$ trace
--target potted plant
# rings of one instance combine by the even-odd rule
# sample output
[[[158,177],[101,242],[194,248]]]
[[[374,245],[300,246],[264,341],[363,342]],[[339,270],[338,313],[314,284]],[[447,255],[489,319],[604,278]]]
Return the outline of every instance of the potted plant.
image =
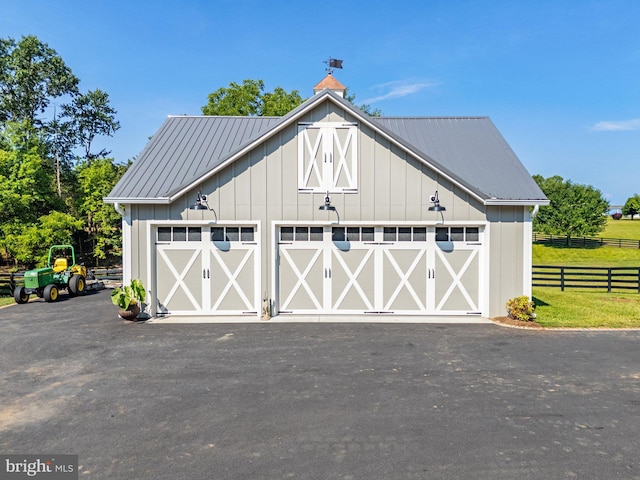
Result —
[[[126,320],[133,320],[140,314],[141,308],[140,304],[146,300],[146,291],[142,282],[137,279],[133,279],[129,285],[114,289],[110,296],[113,304],[119,307],[118,316]]]

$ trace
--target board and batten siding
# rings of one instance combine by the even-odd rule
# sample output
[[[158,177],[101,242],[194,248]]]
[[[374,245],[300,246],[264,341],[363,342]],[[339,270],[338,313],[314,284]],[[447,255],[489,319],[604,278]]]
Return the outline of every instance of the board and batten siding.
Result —
[[[524,278],[525,262],[531,263],[531,258],[523,259],[523,252],[527,251],[525,242],[531,242],[531,238],[525,238],[528,230],[526,226],[530,219],[528,212],[529,207],[507,206],[488,206],[487,211],[487,218],[490,222],[489,245],[489,256],[491,260],[489,268],[490,294],[489,312],[492,317],[506,315],[506,303],[508,299],[528,293]]]

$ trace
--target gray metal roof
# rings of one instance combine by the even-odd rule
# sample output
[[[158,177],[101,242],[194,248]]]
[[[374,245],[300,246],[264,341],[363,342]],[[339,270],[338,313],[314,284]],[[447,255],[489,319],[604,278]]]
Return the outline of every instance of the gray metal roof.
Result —
[[[453,118],[441,117],[373,117],[374,121],[382,125],[399,137],[411,148],[434,160],[473,189],[487,199],[512,200],[545,200],[545,196],[513,151],[488,117],[457,117]]]
[[[415,154],[440,172],[488,203],[492,200],[539,203],[546,198],[489,118],[369,117],[335,93],[326,90],[311,98],[283,117],[196,117],[180,116],[168,118],[105,200],[124,203],[169,202],[173,196],[196,183],[238,153],[270,135],[329,97],[375,128]]]
[[[197,181],[204,174],[217,166],[249,139],[260,137],[274,125],[280,122],[280,117],[196,117],[179,116],[167,118],[163,124],[109,195],[109,198],[160,198],[167,197],[176,190]]]

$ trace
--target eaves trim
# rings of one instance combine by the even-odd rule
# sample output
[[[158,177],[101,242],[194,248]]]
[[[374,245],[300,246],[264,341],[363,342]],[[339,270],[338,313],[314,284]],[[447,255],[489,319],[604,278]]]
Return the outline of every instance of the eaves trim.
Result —
[[[173,200],[167,197],[147,198],[149,197],[104,197],[103,200],[104,203],[115,204],[115,203],[126,204],[170,204]]]
[[[491,206],[536,206],[534,205],[543,206],[548,206],[551,202],[547,199],[520,199],[516,200],[512,199],[488,199],[484,201],[484,205]]]

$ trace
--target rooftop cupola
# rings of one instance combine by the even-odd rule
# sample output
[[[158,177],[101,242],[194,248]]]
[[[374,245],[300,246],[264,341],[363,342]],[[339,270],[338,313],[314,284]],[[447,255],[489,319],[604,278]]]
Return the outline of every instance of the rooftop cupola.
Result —
[[[340,96],[343,97],[346,89],[346,87],[340,83],[337,79],[334,78],[331,72],[329,72],[324,79],[314,86],[313,90],[315,95],[326,89],[333,91]]]

